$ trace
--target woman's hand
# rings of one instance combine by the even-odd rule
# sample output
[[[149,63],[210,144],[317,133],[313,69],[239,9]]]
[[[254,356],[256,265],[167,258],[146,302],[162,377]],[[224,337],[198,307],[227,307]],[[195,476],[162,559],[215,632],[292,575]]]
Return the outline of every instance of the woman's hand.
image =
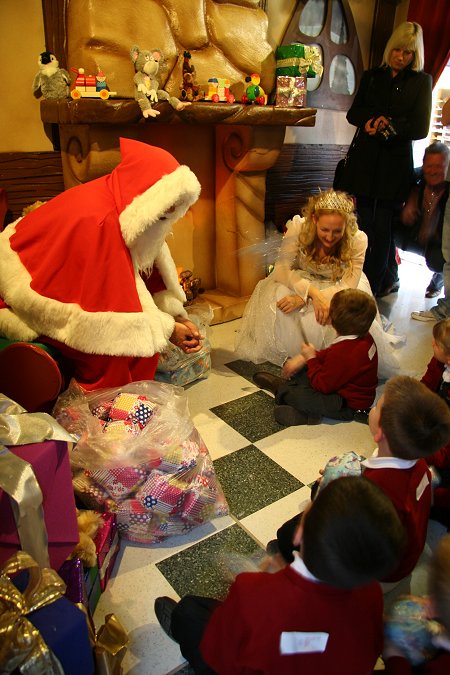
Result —
[[[174,329],[170,338],[169,337],[170,342],[180,348],[186,353],[193,353],[199,351],[202,346],[201,341],[202,337],[197,328],[190,320],[180,317],[176,317]]]
[[[287,295],[282,298],[277,302],[277,306],[282,312],[287,314],[292,312],[303,307],[305,304],[304,300],[298,295]]]
[[[317,289],[311,286],[310,286],[308,294],[312,301],[317,322],[321,325],[326,325],[328,321],[329,315],[329,302],[325,298],[323,294]]]
[[[380,116],[376,118],[372,118],[366,122],[364,129],[366,133],[370,135],[374,135],[378,132],[382,131],[384,128],[388,127],[390,122],[385,116]]]

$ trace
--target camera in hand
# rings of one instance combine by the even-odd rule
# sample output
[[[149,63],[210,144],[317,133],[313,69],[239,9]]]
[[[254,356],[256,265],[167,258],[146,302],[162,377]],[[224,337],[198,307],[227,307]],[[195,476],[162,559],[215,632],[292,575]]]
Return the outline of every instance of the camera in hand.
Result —
[[[385,128],[377,130],[377,135],[379,135],[383,136],[385,140],[387,140],[397,135],[397,133],[395,129],[391,123],[389,123]]]

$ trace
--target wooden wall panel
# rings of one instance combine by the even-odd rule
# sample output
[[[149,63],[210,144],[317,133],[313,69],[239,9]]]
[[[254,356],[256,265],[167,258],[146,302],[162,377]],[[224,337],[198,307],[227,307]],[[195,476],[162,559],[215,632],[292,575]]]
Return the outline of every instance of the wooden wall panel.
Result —
[[[267,229],[275,227],[281,232],[287,220],[300,213],[310,195],[319,191],[332,187],[335,168],[338,161],[345,156],[348,146],[326,145],[284,144],[276,164],[267,172],[265,221]]]
[[[282,232],[286,220],[300,212],[309,195],[332,186],[336,163],[346,154],[347,146],[328,145],[286,144],[282,148],[278,161],[267,173],[265,209],[265,219],[268,229],[274,226]],[[59,152],[35,152],[33,153],[0,153],[0,187],[5,188],[8,196],[9,207],[15,219],[20,216],[23,208],[38,200],[45,201],[64,191],[61,157]]]
[[[64,187],[61,157],[60,152],[31,152],[29,153],[0,153],[0,187],[6,190],[9,208],[13,215],[14,219],[20,216],[23,208],[37,201],[47,201],[63,191]]]

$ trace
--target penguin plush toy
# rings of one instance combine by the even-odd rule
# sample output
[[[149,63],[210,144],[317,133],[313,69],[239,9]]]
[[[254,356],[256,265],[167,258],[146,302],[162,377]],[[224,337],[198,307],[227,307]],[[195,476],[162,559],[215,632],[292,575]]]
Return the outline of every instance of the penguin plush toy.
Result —
[[[48,51],[40,53],[38,63],[39,67],[39,71],[36,75],[33,82],[33,93],[36,98],[40,98],[42,96],[46,99],[60,99],[67,98],[69,94],[70,76],[67,71],[59,67],[59,63],[54,54]]]

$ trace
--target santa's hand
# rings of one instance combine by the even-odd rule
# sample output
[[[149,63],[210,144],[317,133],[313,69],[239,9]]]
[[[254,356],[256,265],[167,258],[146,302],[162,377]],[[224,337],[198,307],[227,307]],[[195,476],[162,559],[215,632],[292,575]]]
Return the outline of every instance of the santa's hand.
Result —
[[[171,343],[172,343],[181,349],[186,353],[191,353],[199,351],[202,347],[201,340],[201,336],[195,326],[187,319],[185,324],[178,321],[176,321],[171,337],[169,339]]]

